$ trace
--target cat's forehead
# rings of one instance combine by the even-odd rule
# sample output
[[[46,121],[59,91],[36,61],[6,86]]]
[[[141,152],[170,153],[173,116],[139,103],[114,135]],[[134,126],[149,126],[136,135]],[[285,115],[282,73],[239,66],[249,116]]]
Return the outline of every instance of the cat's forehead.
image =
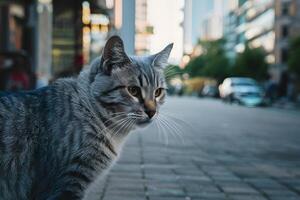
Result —
[[[141,69],[145,69],[146,70],[150,68],[151,67],[152,67],[153,58],[150,56],[131,56],[130,59],[132,63]]]
[[[163,73],[156,69],[155,68],[152,64],[152,62],[151,57],[143,56],[144,57],[138,56],[139,57],[135,56],[136,57],[130,57],[131,63],[130,65],[124,68],[115,69],[113,74],[116,79],[115,80],[127,85],[135,85],[141,87],[156,87],[163,86],[164,84]]]

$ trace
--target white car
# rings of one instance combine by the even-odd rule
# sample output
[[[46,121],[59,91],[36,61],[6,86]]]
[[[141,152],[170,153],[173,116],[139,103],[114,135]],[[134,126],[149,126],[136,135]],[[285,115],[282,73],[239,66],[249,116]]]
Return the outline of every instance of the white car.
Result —
[[[233,102],[237,102],[237,103],[249,106],[254,106],[263,105],[264,103],[264,92],[263,90],[254,79],[241,77],[229,77],[231,78],[226,78],[223,82],[219,87],[219,92],[222,99],[231,103]]]

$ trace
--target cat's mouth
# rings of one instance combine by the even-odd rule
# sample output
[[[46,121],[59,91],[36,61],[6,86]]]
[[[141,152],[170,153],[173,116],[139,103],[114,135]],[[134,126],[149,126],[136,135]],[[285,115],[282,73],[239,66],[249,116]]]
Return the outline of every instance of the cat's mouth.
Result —
[[[139,120],[136,124],[140,127],[144,127],[151,123],[153,120],[149,118],[147,118]]]

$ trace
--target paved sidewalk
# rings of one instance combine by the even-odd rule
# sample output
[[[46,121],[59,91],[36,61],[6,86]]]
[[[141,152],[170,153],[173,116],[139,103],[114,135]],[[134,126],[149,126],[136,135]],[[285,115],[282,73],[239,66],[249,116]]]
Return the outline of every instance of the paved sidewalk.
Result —
[[[217,101],[182,98],[182,99],[171,98],[165,108],[166,112],[173,113],[191,124],[192,128],[180,123],[182,127],[181,138],[174,135],[168,134],[168,144],[162,134],[158,134],[154,125],[148,128],[132,134],[125,146],[122,154],[116,165],[112,169],[103,182],[100,200],[198,200],[209,199],[220,200],[224,199],[239,200],[293,200],[300,199],[300,114],[294,112],[280,111],[262,108],[247,108],[234,105],[226,105]],[[169,125],[170,129],[175,125]]]

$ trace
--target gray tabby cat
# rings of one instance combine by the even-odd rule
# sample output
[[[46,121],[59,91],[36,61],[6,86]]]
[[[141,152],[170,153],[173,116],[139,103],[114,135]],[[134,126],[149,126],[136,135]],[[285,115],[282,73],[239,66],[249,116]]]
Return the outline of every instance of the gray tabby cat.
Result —
[[[82,71],[78,77],[58,80],[48,87],[30,92],[11,94],[6,94],[0,97],[0,200],[28,200],[81,199],[88,188],[104,171],[110,167],[120,152],[121,146],[129,132],[136,126],[142,126],[150,122],[164,100],[166,87],[163,70],[166,65],[172,47],[172,43],[159,53],[151,56],[139,57],[130,57],[125,54],[122,40],[117,36],[113,36],[107,41],[101,58],[96,59],[91,65],[90,69]]]

